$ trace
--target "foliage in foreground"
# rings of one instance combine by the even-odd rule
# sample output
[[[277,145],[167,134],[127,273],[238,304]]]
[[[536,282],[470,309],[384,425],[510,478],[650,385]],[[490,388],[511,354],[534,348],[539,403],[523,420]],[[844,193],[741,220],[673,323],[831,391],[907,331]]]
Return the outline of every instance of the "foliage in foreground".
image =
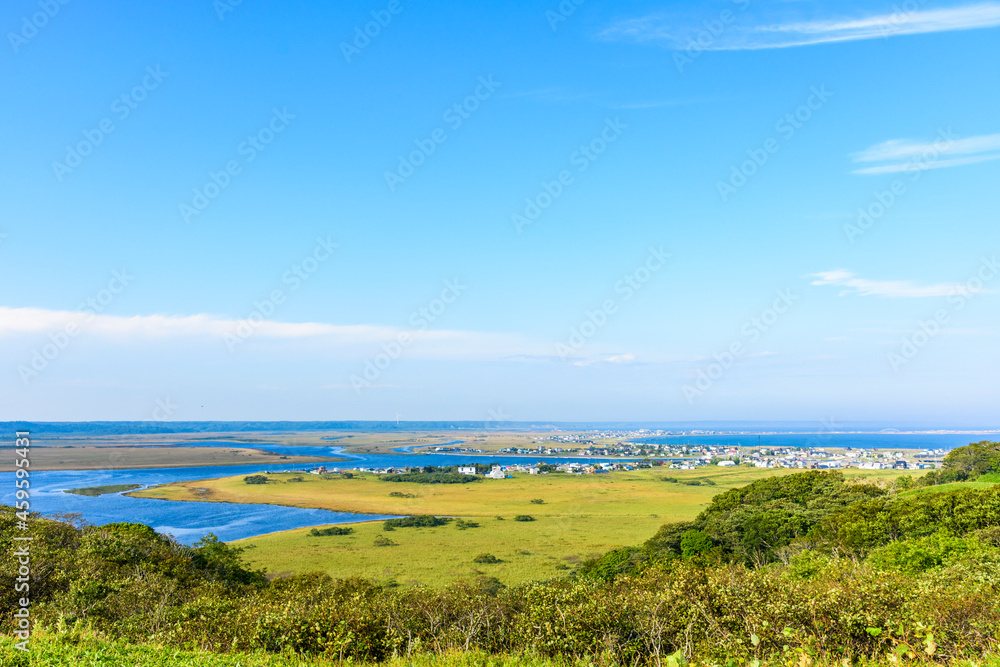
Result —
[[[386,587],[369,581],[312,574],[269,580],[244,565],[240,551],[211,537],[189,548],[136,523],[84,528],[69,522],[32,518],[32,608],[37,630],[77,629],[132,642],[227,653],[287,654],[364,662],[390,661],[402,656],[437,665],[431,656],[463,651],[475,657],[532,655],[541,660],[663,666],[685,659],[724,664],[886,661],[951,663],[996,651],[1000,627],[1000,487],[901,494],[899,488],[847,482],[839,473],[809,472],[764,480],[720,494],[694,522],[667,525],[643,546],[616,550],[582,568],[576,576],[507,588],[495,578],[483,577],[441,589]],[[14,608],[13,509],[0,511],[0,606]],[[0,633],[13,630],[9,616],[1,618]]]
[[[238,653],[222,654],[126,643],[85,633],[67,632],[63,633],[42,633],[33,640],[31,653],[26,654],[14,650],[10,639],[0,636],[0,667],[120,667],[126,665],[130,667],[346,667],[359,663],[338,661],[319,657],[307,657],[261,653]],[[578,660],[552,660],[529,654],[511,655],[491,655],[476,651],[456,651],[443,654],[418,654],[396,657],[382,663],[382,667],[601,667],[612,665],[603,656]],[[1000,667],[1000,655],[986,655],[973,660],[953,663],[957,667]],[[679,667],[685,663],[681,654],[666,657],[661,663],[662,667]],[[786,656],[760,662],[760,667],[784,666],[789,662]],[[815,667],[843,667],[843,663],[822,658],[811,663]],[[859,660],[854,667],[868,667],[885,663]],[[904,658],[898,664],[928,664],[924,661],[910,661]],[[702,663],[710,666],[719,663]]]
[[[581,576],[509,588],[488,577],[440,589],[385,587],[360,579],[337,580],[316,573],[267,582],[240,564],[238,551],[211,539],[194,548],[183,547],[145,527],[132,524],[82,528],[37,518],[32,522],[37,550],[34,554],[33,612],[40,628],[79,627],[133,642],[225,652],[289,653],[370,662],[389,660],[396,656],[471,650],[491,655],[532,655],[559,660],[592,660],[621,664],[661,664],[677,651],[698,661],[813,659],[877,659],[888,655],[949,661],[994,651],[1000,627],[1000,564],[997,548],[972,537],[919,538],[899,553],[873,550],[868,562],[807,551],[783,563],[752,567],[739,563],[706,564],[700,557],[668,560],[609,581]],[[0,515],[0,547],[8,560],[12,516],[9,510]],[[10,618],[4,618],[0,631],[11,632]],[[1,564],[3,573],[14,571],[9,561]]]

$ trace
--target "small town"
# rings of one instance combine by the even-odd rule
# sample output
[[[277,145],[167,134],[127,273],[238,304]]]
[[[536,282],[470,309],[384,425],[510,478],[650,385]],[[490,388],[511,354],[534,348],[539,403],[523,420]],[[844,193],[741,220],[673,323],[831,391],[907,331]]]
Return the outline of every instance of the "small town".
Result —
[[[480,475],[500,480],[515,472],[534,474],[564,473],[573,474],[599,474],[614,471],[653,468],[692,470],[709,466],[727,467],[744,466],[759,468],[888,470],[936,469],[940,466],[946,451],[941,449],[929,450],[870,450],[851,448],[797,447],[753,448],[707,445],[668,445],[640,443],[617,443],[612,447],[575,449],[559,448],[545,448],[541,450],[510,449],[498,450],[497,454],[637,457],[630,461],[580,462],[573,461],[553,463],[542,460],[532,463],[473,465],[457,465],[456,470],[459,474]],[[421,467],[331,468],[322,466],[308,471],[314,474],[328,474],[351,471],[378,474],[402,474],[422,471]]]

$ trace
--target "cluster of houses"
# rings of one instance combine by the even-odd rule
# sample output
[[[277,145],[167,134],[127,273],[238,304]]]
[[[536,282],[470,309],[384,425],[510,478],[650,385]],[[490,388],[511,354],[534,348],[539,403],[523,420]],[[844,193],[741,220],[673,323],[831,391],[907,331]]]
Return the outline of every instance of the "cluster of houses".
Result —
[[[594,462],[580,461],[555,464],[542,461],[531,463],[494,464],[488,472],[480,473],[475,465],[459,465],[456,470],[461,474],[472,475],[480,474],[493,479],[503,479],[516,472],[535,474],[557,471],[573,474],[597,474],[618,470],[630,470],[653,467],[688,470],[714,465],[724,467],[742,465],[765,468],[828,469],[855,468],[869,470],[892,469],[930,469],[939,467],[946,452],[942,450],[909,451],[869,450],[846,448],[806,447],[740,447],[721,445],[671,445],[636,443],[621,443],[643,448],[643,452],[632,455],[642,460]],[[418,472],[421,468],[399,467],[357,468],[352,470],[377,474],[403,474],[409,472]],[[574,453],[574,450],[557,449],[542,452],[525,450],[502,450],[498,453],[542,454]],[[308,471],[314,474],[338,473],[342,470],[321,467]],[[586,449],[575,453],[606,456],[605,450]]]
[[[873,470],[886,469],[931,469],[939,466],[945,454],[944,450],[925,450],[920,452],[902,451],[847,449],[830,451],[822,447],[812,447],[805,449],[780,448],[770,449],[757,449],[746,455],[748,462],[757,467],[816,468],[853,468]]]
[[[545,474],[553,470],[573,474],[596,474],[622,470],[632,470],[665,464],[659,461],[648,462],[614,462],[592,463],[573,462],[554,465],[543,462],[505,465],[494,464],[487,473],[479,473],[475,465],[457,466],[457,473],[465,475],[480,475],[493,479],[504,479],[516,472],[526,473],[534,475]],[[307,471],[315,475],[337,474],[344,472],[359,472],[375,474],[403,474],[422,471],[420,467],[353,468],[349,469],[328,468],[324,465]]]

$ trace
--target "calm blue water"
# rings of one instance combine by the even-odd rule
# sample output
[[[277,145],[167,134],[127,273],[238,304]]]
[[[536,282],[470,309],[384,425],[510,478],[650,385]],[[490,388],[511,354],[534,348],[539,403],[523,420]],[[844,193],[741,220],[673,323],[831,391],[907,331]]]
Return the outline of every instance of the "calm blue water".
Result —
[[[142,522],[161,532],[172,534],[181,542],[193,543],[210,532],[227,541],[293,528],[387,518],[381,515],[350,514],[273,505],[165,501],[128,497],[118,494],[93,498],[64,493],[65,489],[117,484],[140,484],[144,486],[272,471],[300,470],[319,464],[291,465],[276,461],[270,464],[162,469],[78,471],[32,471],[31,476],[32,510],[47,514],[61,512],[79,513],[87,522],[97,525],[120,521]],[[539,456],[507,456],[464,454],[427,454],[365,455],[345,454],[336,446],[286,446],[254,443],[248,446],[289,455],[304,455],[347,459],[327,462],[329,468],[425,466],[445,466],[468,462],[526,463],[538,460]],[[949,449],[984,439],[990,436],[943,434],[819,434],[813,435],[777,434],[761,436],[761,444],[767,446],[811,446],[910,449]],[[684,444],[756,445],[756,435],[652,437],[645,441]],[[14,472],[0,473],[0,504],[14,505]],[[570,458],[543,457],[548,462],[623,460],[603,458]],[[235,445],[231,442],[201,441],[183,446]]]
[[[320,464],[275,464],[158,469],[69,471],[32,471],[31,478],[31,509],[44,514],[61,513],[78,513],[89,523],[96,525],[125,521],[144,523],[185,543],[192,543],[211,532],[226,541],[300,527],[383,519],[384,515],[352,514],[275,505],[169,501],[130,497],[118,494],[89,497],[63,493],[67,489],[119,484],[140,484],[144,486],[274,471],[303,470]],[[436,465],[441,466],[455,465],[464,461],[486,463],[495,461],[526,462],[526,457],[503,457],[483,455],[410,454],[388,455],[360,455],[344,454],[336,447],[263,445],[253,447],[290,455],[305,455],[347,459],[327,462],[329,468],[365,467],[369,468]],[[14,472],[0,473],[0,504],[14,505]],[[597,461],[609,459],[577,459],[546,457],[546,462],[559,463],[573,460]]]
[[[868,449],[941,449],[948,450],[982,440],[995,440],[997,435],[876,433],[839,434],[831,433],[798,434],[779,433],[759,435],[760,445],[774,447],[848,447]],[[758,434],[739,434],[737,435],[700,435],[641,438],[633,441],[661,444],[691,445],[757,446],[758,442]]]

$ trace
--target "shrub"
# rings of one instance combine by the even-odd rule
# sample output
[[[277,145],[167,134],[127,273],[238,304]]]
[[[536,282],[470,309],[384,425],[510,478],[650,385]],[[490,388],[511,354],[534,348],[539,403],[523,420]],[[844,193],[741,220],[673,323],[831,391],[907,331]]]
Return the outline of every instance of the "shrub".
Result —
[[[729,490],[717,495],[709,506],[693,521],[665,525],[645,546],[651,555],[668,558],[682,555],[682,540],[686,531],[694,529],[707,535],[715,545],[718,557],[731,562],[762,563],[777,560],[779,550],[819,529],[821,523],[856,503],[887,495],[885,490],[869,484],[846,483],[841,472],[810,471],[785,476],[762,479],[744,487]]]
[[[390,519],[383,522],[383,530],[392,530],[396,528],[421,527],[434,527],[444,525],[452,520],[448,518],[442,518],[431,515],[416,515],[397,519]]]
[[[394,491],[389,493],[389,497],[408,498],[413,498],[417,497],[416,494]]]
[[[965,556],[992,550],[974,538],[959,538],[943,530],[928,536],[909,540],[895,541],[872,551],[867,561],[879,569],[889,569],[910,574],[918,574],[961,559]]]
[[[682,534],[680,544],[681,556],[686,559],[706,553],[712,549],[713,545],[712,539],[705,533],[699,530],[693,529],[689,529]]]
[[[379,547],[397,546],[397,543],[390,539],[386,537],[382,536],[377,536],[374,541],[374,546]]]
[[[516,515],[514,518],[515,521],[526,522],[535,521],[535,518],[529,515]]]
[[[466,475],[458,473],[446,473],[438,472],[428,473],[420,472],[418,473],[391,474],[381,475],[379,479],[386,482],[408,482],[422,484],[463,484],[483,481],[483,477],[471,475]]]
[[[266,484],[270,481],[268,477],[262,474],[256,474],[244,477],[244,482],[247,484]]]
[[[480,564],[494,564],[503,562],[500,559],[489,553],[481,553],[474,558],[473,562]]]
[[[537,499],[532,499],[531,498],[530,503],[539,505],[544,504],[545,501],[542,499],[535,498]]]
[[[459,530],[463,530],[471,528],[477,528],[481,525],[476,522],[460,519],[456,519],[455,525]]]
[[[352,534],[355,530],[351,527],[344,527],[332,526],[330,527],[320,529],[316,528],[311,529],[309,533],[310,536],[339,536]]]

